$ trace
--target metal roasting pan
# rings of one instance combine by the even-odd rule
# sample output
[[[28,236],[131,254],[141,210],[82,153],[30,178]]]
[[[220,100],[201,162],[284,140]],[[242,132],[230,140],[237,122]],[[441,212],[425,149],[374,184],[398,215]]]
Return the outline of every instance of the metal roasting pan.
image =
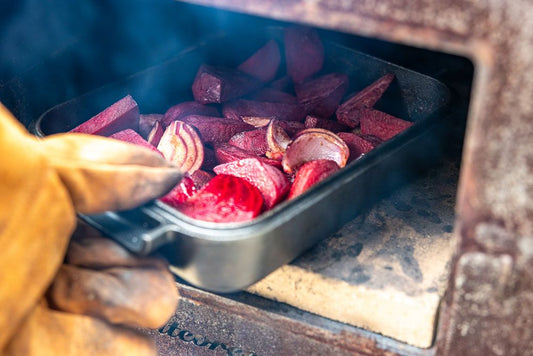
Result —
[[[388,72],[395,72],[396,78],[376,107],[389,113],[416,122],[413,126],[352,163],[297,198],[281,204],[250,222],[229,224],[210,223],[194,220],[157,200],[134,210],[79,217],[136,253],[143,255],[155,253],[165,256],[170,262],[172,271],[183,280],[204,289],[217,292],[233,292],[251,285],[282,265],[288,263],[314,244],[330,235],[388,193],[438,162],[449,133],[449,112],[453,104],[452,96],[445,85],[432,78],[325,40],[326,60],[323,72],[344,72],[350,76],[350,93],[363,88]],[[68,131],[129,93],[138,102],[141,113],[163,113],[171,106],[185,100],[192,100],[191,86],[199,64],[236,65],[273,37],[282,45],[282,28],[270,28],[237,35],[219,34],[211,36],[168,61],[51,108],[29,127],[34,134],[42,136]]]

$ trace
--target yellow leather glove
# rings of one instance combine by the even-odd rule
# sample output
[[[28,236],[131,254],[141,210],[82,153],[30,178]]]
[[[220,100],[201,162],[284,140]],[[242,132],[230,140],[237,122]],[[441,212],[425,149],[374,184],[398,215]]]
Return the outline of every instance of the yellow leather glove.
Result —
[[[91,316],[72,314],[80,310],[52,310],[43,295],[56,275],[58,283],[65,280],[69,267],[60,267],[63,262],[69,241],[76,224],[75,212],[91,213],[132,208],[168,192],[181,178],[181,172],[158,155],[148,150],[115,140],[80,134],[59,134],[40,140],[27,133],[22,125],[0,103],[0,324],[0,350],[7,354],[94,354],[95,350],[102,354],[150,354],[155,351],[150,341],[130,329],[109,324],[106,320],[127,325],[132,323],[131,319],[115,320],[104,315],[92,315],[93,311],[86,312]],[[167,310],[151,321],[150,327],[164,323],[172,314]],[[152,272],[166,274],[161,280],[168,280],[168,271],[161,265],[152,268]],[[175,287],[168,289],[177,302]],[[63,299],[75,299],[81,296],[63,295]],[[47,342],[43,342],[42,330],[46,330]],[[145,311],[153,316],[156,308]],[[98,341],[99,348],[89,347]],[[54,309],[62,309],[55,304]]]

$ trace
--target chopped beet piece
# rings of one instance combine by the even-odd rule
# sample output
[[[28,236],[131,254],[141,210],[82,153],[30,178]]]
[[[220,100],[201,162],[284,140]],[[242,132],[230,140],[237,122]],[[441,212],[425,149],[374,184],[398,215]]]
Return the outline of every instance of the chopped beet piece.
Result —
[[[168,193],[159,200],[173,207],[177,207],[186,201],[196,193],[197,189],[193,180],[188,174],[185,174],[179,184],[178,184]]]
[[[239,119],[234,119],[215,117],[196,115],[190,115],[182,118],[182,121],[196,128],[199,132],[204,143],[209,143],[226,142],[234,135],[239,132],[255,129],[253,126],[246,123]]]
[[[290,27],[285,29],[284,33],[285,51],[287,70],[288,75],[291,77],[294,83],[300,83],[321,70],[323,66],[325,53],[323,44],[316,30],[310,28],[300,27]]]
[[[218,165],[218,161],[216,157],[214,149],[213,149],[208,145],[204,145],[204,161],[202,166],[201,169],[205,171],[212,171],[213,167],[217,166]]]
[[[189,101],[180,103],[169,108],[164,115],[162,123],[164,127],[168,126],[172,121],[179,120],[186,116],[191,115],[219,116],[219,112],[217,108],[201,104],[194,101]]]
[[[271,88],[263,88],[253,95],[253,100],[259,101],[270,102],[291,103],[295,104],[299,102],[294,95],[275,89]]]
[[[359,114],[358,110],[362,108],[372,108],[382,96],[394,78],[394,74],[390,73],[382,77],[353,96],[340,105],[337,110],[336,113],[337,120],[351,127],[355,127],[359,125]]]
[[[340,169],[336,162],[329,160],[314,160],[306,163],[299,168],[296,174],[287,199],[291,199],[303,193],[311,187],[321,181],[325,179]]]
[[[147,138],[149,134],[152,130],[156,122],[160,122],[163,118],[163,114],[140,114],[139,119],[139,132],[142,137]]]
[[[152,145],[141,137],[138,133],[131,129],[126,129],[121,131],[120,131],[113,134],[108,137],[115,139],[130,143],[144,147],[149,149],[162,155],[162,154],[156,147]]]
[[[360,121],[361,129],[361,133],[375,136],[385,141],[393,137],[413,125],[413,122],[407,121],[377,110],[371,109],[361,109]]]
[[[105,136],[108,136],[114,133],[128,128],[137,131],[139,123],[139,109],[137,104],[133,98],[129,95],[116,102],[98,114],[71,130],[71,132],[75,132]]]
[[[349,132],[340,132],[336,134],[340,137],[340,138],[344,140],[348,147],[350,151],[350,156],[349,160],[350,162],[358,158],[362,155],[372,150],[376,145],[357,134]]]
[[[219,164],[226,163],[247,158],[258,158],[263,162],[278,168],[281,167],[281,162],[277,160],[270,159],[262,157],[258,157],[253,153],[242,149],[232,145],[228,143],[215,144],[215,154],[219,163]]]
[[[223,103],[238,98],[251,92],[262,86],[262,82],[255,78],[236,69],[215,67],[204,64],[199,68],[192,87],[194,99],[201,104],[218,103]]]
[[[216,175],[202,170],[197,170],[190,175],[192,179],[197,190],[201,189],[206,184]]]
[[[270,40],[250,57],[237,67],[239,70],[252,76],[259,79],[264,82],[268,82],[274,79],[279,67],[281,60],[281,56],[279,46],[275,40]]]
[[[295,86],[295,90],[299,101],[305,107],[307,112],[313,115],[326,118],[330,117],[336,110],[345,93],[348,88],[348,77],[346,74],[336,73],[330,73]]]
[[[305,128],[322,128],[331,131],[335,133],[348,130],[350,128],[338,122],[333,120],[327,119],[322,119],[312,116],[308,115],[305,120]]]
[[[265,203],[265,208],[270,209],[281,201],[289,191],[290,183],[285,175],[279,169],[267,164],[256,158],[248,158],[219,165],[214,168],[214,172],[218,174],[227,174],[237,176],[242,178],[258,188],[262,193]]]
[[[280,120],[293,121],[302,121],[306,115],[304,109],[300,104],[285,103],[265,102],[239,99],[223,105],[223,115],[228,118],[239,119],[244,116],[265,117],[274,117]]]
[[[287,75],[284,76],[271,82],[268,86],[271,88],[282,91],[288,91],[292,86],[292,79]]]
[[[251,220],[261,213],[264,201],[260,191],[254,186],[245,180],[241,178],[229,175],[222,174],[216,176],[212,179],[200,190],[185,202],[175,207],[182,213],[192,218],[204,221],[215,222],[242,222]]]
[[[266,139],[266,128],[260,128],[252,130],[240,132],[231,137],[231,139],[227,142],[244,150],[249,151],[259,156],[263,155],[267,152],[268,147]]]

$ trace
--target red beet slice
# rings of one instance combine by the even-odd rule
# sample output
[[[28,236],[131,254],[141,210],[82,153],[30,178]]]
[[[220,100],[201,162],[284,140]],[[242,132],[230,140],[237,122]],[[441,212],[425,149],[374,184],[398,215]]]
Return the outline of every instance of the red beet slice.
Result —
[[[245,180],[241,178],[229,175],[222,174],[216,176],[208,182],[205,186],[189,199],[177,207],[179,211],[192,218],[205,221],[221,223],[230,222],[242,222],[251,220],[261,213],[264,202],[261,192],[254,186]]]
[[[348,77],[346,74],[336,73],[330,73],[317,78],[295,86],[295,90],[299,101],[305,107],[307,112],[313,115],[326,118],[330,117],[335,112],[345,93],[348,88]]]
[[[311,129],[306,129],[297,134],[287,148],[284,156],[282,162],[283,169],[286,173],[291,174],[295,172],[298,168],[306,162],[321,159],[333,160],[341,168],[345,166],[349,157],[350,152],[348,147],[344,141],[338,136],[332,132],[327,130],[316,128]]]
[[[250,57],[237,67],[239,70],[252,76],[259,79],[264,82],[268,82],[274,79],[279,67],[281,60],[281,56],[279,46],[275,40],[270,40]]]
[[[304,164],[298,169],[287,199],[291,199],[305,192],[314,185],[328,177],[340,169],[336,162],[329,160],[313,160],[315,161],[310,161]]]
[[[180,121],[173,121],[166,129],[158,145],[158,149],[162,152],[165,158],[172,162],[184,172],[188,172],[191,173],[200,168],[202,165],[204,157],[204,149],[202,141],[194,129],[185,123]]]
[[[219,112],[217,108],[201,104],[194,101],[186,101],[173,106],[168,109],[165,114],[162,123],[164,127],[168,126],[172,121],[179,120],[186,116],[191,115],[218,116],[219,116]]]
[[[289,191],[290,183],[286,177],[279,169],[267,164],[256,158],[248,158],[219,165],[214,168],[214,172],[218,174],[227,174],[236,176],[244,179],[259,189],[263,196],[266,209],[270,209],[281,201]]]
[[[260,128],[252,130],[240,132],[231,137],[231,139],[227,142],[244,150],[249,151],[259,156],[264,155],[267,151],[268,148],[266,136],[267,128]]]
[[[139,132],[142,137],[147,138],[149,134],[153,128],[156,122],[160,121],[164,118],[162,114],[140,114],[139,119]]]
[[[394,74],[390,73],[382,77],[347,100],[339,106],[336,112],[336,116],[338,121],[347,125],[353,128],[359,126],[359,114],[358,110],[362,108],[372,108],[382,96],[394,78]]]
[[[341,132],[337,134],[340,138],[344,140],[348,147],[350,151],[350,155],[349,162],[350,162],[358,158],[362,155],[372,150],[376,145],[371,142],[366,140],[362,137],[360,135],[348,132]]]
[[[188,115],[180,120],[194,127],[198,130],[204,143],[211,143],[226,142],[234,135],[239,132],[246,131],[254,129],[255,128],[239,119],[233,119],[196,115]]]
[[[223,115],[228,118],[239,119],[246,116],[263,117],[275,117],[280,120],[295,121],[302,121],[305,116],[304,108],[298,104],[273,102],[252,101],[252,100],[239,99],[223,105]]]
[[[195,100],[201,104],[218,103],[223,103],[238,98],[251,92],[262,86],[262,82],[255,78],[236,69],[215,67],[203,64],[199,69],[192,86],[193,95]]]
[[[165,131],[159,121],[156,121],[152,129],[148,135],[147,141],[152,145],[156,147],[157,147],[164,132]]]
[[[276,89],[270,88],[263,88],[253,95],[253,100],[260,101],[270,102],[291,103],[296,104],[298,101],[295,96],[285,92]]]
[[[188,174],[185,174],[179,184],[175,186],[172,190],[160,199],[163,202],[173,207],[177,207],[186,201],[196,193],[197,189],[193,180]]]
[[[267,147],[266,156],[269,158],[277,160],[281,160],[291,140],[287,133],[285,131],[280,124],[280,121],[276,120],[272,120],[267,127],[265,136],[266,138]]]
[[[131,129],[127,129],[115,133],[108,137],[115,139],[130,143],[144,147],[145,147],[161,155],[163,154],[155,147],[141,137],[138,133]]]
[[[285,29],[284,33],[285,51],[287,70],[288,75],[291,77],[294,83],[300,83],[309,77],[321,70],[324,62],[324,46],[316,30],[310,28],[300,27],[290,27]]]
[[[138,131],[139,117],[140,114],[138,106],[134,99],[129,94],[127,96],[116,102],[98,114],[71,130],[71,132],[75,132],[105,136],[108,136],[116,132],[129,128]]]
[[[333,120],[327,119],[323,119],[308,115],[305,120],[304,125],[305,123],[305,128],[322,128],[331,131],[335,133],[345,131],[350,128],[338,122]]]
[[[363,108],[365,109],[361,109],[360,122],[362,134],[367,134],[375,136],[385,141],[393,137],[413,125],[413,122],[407,121],[377,110]]]
[[[270,159],[262,157],[258,157],[253,153],[242,149],[232,145],[228,143],[215,144],[215,154],[219,163],[220,164],[227,163],[247,158],[257,158],[263,162],[272,166],[280,168],[281,166],[281,162],[277,160]]]
[[[194,172],[190,175],[190,176],[193,181],[196,188],[198,190],[202,188],[216,175],[213,174],[202,170],[198,170]]]

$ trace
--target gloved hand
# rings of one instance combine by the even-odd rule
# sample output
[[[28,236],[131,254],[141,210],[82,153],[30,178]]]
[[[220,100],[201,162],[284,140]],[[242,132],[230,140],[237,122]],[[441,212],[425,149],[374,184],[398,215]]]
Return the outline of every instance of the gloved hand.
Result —
[[[154,327],[165,322],[172,308],[168,303],[163,309],[139,307],[137,296],[130,295],[137,280],[170,281],[171,288],[162,287],[166,294],[169,289],[177,301],[176,291],[163,264],[131,256],[126,260],[141,264],[134,268],[126,267],[122,262],[98,262],[102,265],[73,262],[67,257],[67,264],[60,268],[72,233],[76,224],[75,212],[96,213],[108,210],[129,209],[168,192],[181,179],[181,173],[161,157],[151,151],[111,139],[80,134],[60,134],[39,140],[28,134],[1,104],[0,107],[0,225],[0,348],[4,353],[73,354],[148,354],[153,352],[152,344],[138,333],[126,328],[112,325],[105,321],[129,325]],[[95,291],[102,292],[100,281],[112,281],[102,277],[107,274],[128,282],[119,289],[123,294],[93,295]],[[116,313],[116,306],[122,307],[132,302],[125,310],[137,310],[137,315],[122,312]],[[50,289],[48,302],[43,296],[57,273],[57,277]],[[85,277],[90,270],[98,270],[97,278]],[[68,287],[71,282],[80,283],[77,288]],[[101,303],[93,302],[93,297],[101,298]],[[91,316],[78,315],[73,313],[85,313]],[[70,251],[76,248],[73,241]],[[119,265],[117,270],[109,266]],[[84,287],[87,293],[79,292]],[[105,254],[98,252],[99,258]]]

